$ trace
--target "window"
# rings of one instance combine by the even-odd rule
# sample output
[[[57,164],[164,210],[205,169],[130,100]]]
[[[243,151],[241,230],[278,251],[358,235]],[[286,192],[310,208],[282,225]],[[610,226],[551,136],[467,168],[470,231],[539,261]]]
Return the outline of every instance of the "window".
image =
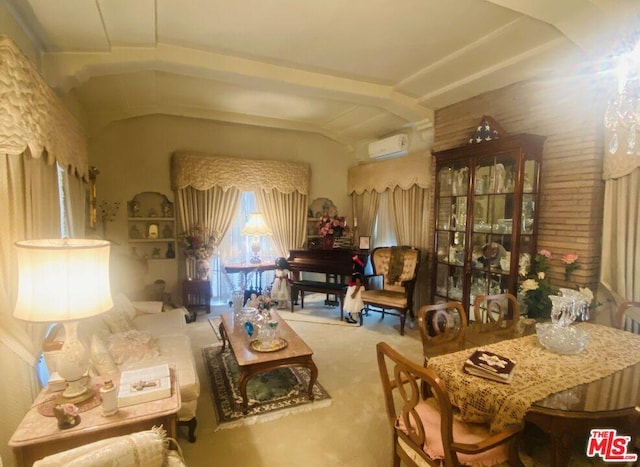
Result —
[[[211,277],[212,287],[212,298],[214,303],[225,303],[230,300],[232,291],[241,287],[250,287],[255,286],[257,282],[254,274],[248,274],[247,279],[247,284],[243,284],[243,279],[240,274],[225,274],[224,269],[224,264],[248,263],[251,255],[250,245],[253,238],[240,235],[241,230],[245,225],[250,213],[258,210],[254,192],[243,192],[238,211],[230,228],[220,243],[217,254],[212,259]],[[261,237],[259,255],[263,262],[275,262],[276,251],[272,246],[271,237]],[[274,276],[273,271],[262,272],[262,284],[263,288],[271,284]]]

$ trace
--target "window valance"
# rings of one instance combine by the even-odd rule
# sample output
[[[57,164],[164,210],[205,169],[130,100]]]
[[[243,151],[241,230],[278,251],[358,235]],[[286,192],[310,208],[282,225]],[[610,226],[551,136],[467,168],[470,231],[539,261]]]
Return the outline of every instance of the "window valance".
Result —
[[[61,166],[70,168],[83,178],[88,179],[88,162],[86,141],[82,127],[62,103],[40,75],[36,69],[8,36],[0,35],[0,153],[12,155],[20,155],[28,149],[34,158],[40,158],[46,151],[50,165],[56,160]]]
[[[400,188],[407,189],[415,185],[428,189],[431,185],[431,154],[425,154],[415,153],[403,157],[354,166],[349,169],[348,178],[348,193],[362,194],[366,191],[374,191],[381,193],[388,189]]]
[[[193,152],[176,152],[172,155],[171,166],[171,180],[173,189],[178,190],[190,186],[198,190],[207,190],[214,186],[219,186],[225,191],[231,187],[235,187],[243,191],[253,191],[257,188],[264,190],[276,190],[283,193],[291,193],[296,191],[303,194],[308,194],[310,178],[310,164],[295,162],[271,160],[257,160],[215,155]]]

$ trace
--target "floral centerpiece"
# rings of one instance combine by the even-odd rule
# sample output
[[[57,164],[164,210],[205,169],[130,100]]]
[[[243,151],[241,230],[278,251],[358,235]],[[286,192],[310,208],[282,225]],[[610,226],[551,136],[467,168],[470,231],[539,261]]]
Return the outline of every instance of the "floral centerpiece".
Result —
[[[337,215],[331,216],[324,212],[318,223],[319,232],[322,237],[332,237],[336,238],[344,236],[348,233],[348,228],[346,224],[346,220],[344,216],[339,216]]]
[[[217,241],[217,236],[215,232],[209,233],[211,229],[197,225],[195,225],[181,235],[183,240],[185,256],[188,258],[192,258],[198,260],[206,259],[207,260],[214,254]]]
[[[521,294],[522,302],[527,306],[527,316],[531,318],[550,318],[550,313],[552,306],[549,296],[556,293],[551,284],[547,274],[549,266],[548,262],[552,257],[551,251],[542,248],[535,256],[532,265],[531,272],[526,275],[519,288]]]
[[[181,234],[183,242],[185,256],[187,259],[187,277],[191,278],[194,273],[198,280],[210,280],[210,267],[209,260],[214,254],[218,239],[217,233],[211,231],[209,228],[198,225],[194,225],[187,231]]]

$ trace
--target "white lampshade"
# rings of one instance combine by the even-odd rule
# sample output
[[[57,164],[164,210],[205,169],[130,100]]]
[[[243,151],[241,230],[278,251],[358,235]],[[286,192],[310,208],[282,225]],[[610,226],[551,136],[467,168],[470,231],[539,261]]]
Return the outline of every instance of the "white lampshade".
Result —
[[[268,236],[272,235],[272,231],[266,224],[264,220],[263,214],[259,212],[252,212],[245,226],[241,230],[241,235],[246,236],[254,236],[259,237],[264,236]]]
[[[110,245],[109,241],[86,239],[45,239],[16,242],[19,271],[18,297],[14,312],[15,317],[22,320],[34,322],[57,322],[82,319],[105,312],[113,306],[111,295],[109,277],[109,255]]]

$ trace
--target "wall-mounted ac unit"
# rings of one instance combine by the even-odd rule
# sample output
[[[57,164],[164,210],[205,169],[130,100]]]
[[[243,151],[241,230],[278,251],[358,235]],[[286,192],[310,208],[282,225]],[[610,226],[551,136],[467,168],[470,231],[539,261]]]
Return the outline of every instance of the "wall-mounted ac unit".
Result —
[[[370,143],[368,149],[369,155],[371,159],[378,159],[394,157],[408,153],[408,134],[398,134]]]

